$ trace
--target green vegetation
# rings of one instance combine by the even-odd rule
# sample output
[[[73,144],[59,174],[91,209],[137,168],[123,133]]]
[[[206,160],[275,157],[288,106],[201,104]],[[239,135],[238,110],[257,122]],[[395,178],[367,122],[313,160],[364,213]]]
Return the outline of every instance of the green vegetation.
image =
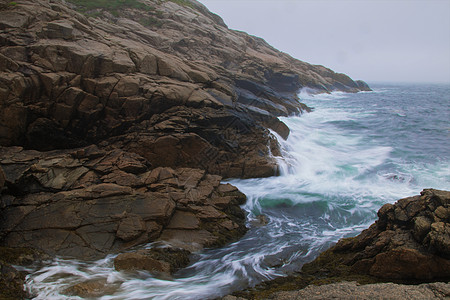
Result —
[[[10,3],[9,1],[8,6],[16,6],[17,4],[17,2],[13,1],[11,2]]]

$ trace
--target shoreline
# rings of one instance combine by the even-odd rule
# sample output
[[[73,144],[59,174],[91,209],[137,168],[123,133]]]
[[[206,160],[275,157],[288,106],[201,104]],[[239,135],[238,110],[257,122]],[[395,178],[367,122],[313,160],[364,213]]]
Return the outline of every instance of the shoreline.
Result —
[[[355,296],[348,293],[349,289],[355,292],[363,290],[376,293],[368,295],[383,295],[381,290],[381,283],[387,283],[398,284],[397,289],[401,291],[402,285],[417,286],[417,290],[410,289],[413,294],[423,289],[420,285],[425,284],[425,289],[433,290],[433,287],[427,287],[426,283],[439,282],[434,298],[427,291],[420,291],[431,297],[426,299],[443,299],[450,296],[450,254],[449,250],[450,191],[444,191],[432,189],[424,189],[419,196],[414,196],[398,200],[395,204],[385,204],[378,212],[378,220],[356,237],[340,239],[338,243],[322,253],[313,261],[305,264],[297,274],[265,282],[251,289],[234,293],[230,296],[222,299],[232,300],[234,296],[238,299],[293,299],[316,293],[323,294],[316,299],[323,299],[333,295],[333,291],[326,289],[338,288],[337,295],[341,295],[345,299]],[[359,288],[355,285],[371,285],[366,288]],[[370,297],[361,293],[362,300]],[[392,299],[401,299],[401,292],[397,297]],[[352,287],[346,288],[347,283]]]

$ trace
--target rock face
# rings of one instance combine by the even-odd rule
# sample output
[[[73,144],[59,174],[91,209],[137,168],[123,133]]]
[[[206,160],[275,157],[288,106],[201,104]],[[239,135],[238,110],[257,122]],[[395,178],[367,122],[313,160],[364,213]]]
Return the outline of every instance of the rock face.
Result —
[[[307,87],[326,92],[336,89],[353,92],[369,88],[347,77],[320,66],[313,66],[295,59],[274,49],[261,39],[240,32],[229,30],[220,18],[195,1],[143,1],[139,6],[132,1],[121,1],[123,7],[113,10],[76,6],[59,1],[33,0],[21,0],[14,2],[1,0],[0,35],[0,145],[9,146],[18,145],[41,151],[76,147],[102,143],[141,155],[155,167],[196,167],[226,177],[259,177],[277,174],[276,164],[269,153],[278,154],[278,145],[268,129],[273,130],[286,138],[290,131],[277,117],[301,112],[307,108],[299,102],[296,94],[300,88]]]
[[[0,152],[0,165],[5,171],[8,194],[1,196],[0,238],[3,245],[38,248],[50,254],[82,258],[98,258],[108,253],[126,250],[138,244],[159,240],[169,243],[177,241],[177,246],[192,251],[223,244],[240,236],[245,232],[245,216],[239,205],[245,202],[245,196],[229,184],[220,184],[221,176],[206,174],[205,170],[185,168],[174,169],[161,167],[151,169],[147,160],[139,155],[116,149],[104,150],[92,146],[86,148],[41,152],[14,147],[4,148]],[[174,233],[191,238],[182,242],[173,237]]]
[[[335,253],[344,254],[349,258],[342,263],[351,267],[351,272],[359,274],[367,274],[381,279],[416,280],[424,281],[435,280],[448,280],[450,276],[450,192],[427,189],[421,192],[421,196],[411,197],[399,200],[396,204],[386,204],[378,212],[379,219],[375,224],[355,238],[342,240],[329,250]]]

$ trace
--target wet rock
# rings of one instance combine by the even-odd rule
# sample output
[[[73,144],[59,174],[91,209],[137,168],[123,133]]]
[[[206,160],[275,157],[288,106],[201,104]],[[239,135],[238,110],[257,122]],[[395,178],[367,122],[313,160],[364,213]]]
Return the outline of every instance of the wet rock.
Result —
[[[177,270],[188,265],[190,252],[186,250],[174,248],[155,248],[151,249],[139,250],[135,252],[124,253],[117,256],[114,261],[115,270],[122,271],[145,270],[155,274],[164,275],[170,275]]]
[[[206,247],[210,247],[216,244],[217,238],[210,232],[206,230],[202,229],[195,230],[175,229],[164,229],[160,237],[160,240],[165,242],[174,247],[185,249],[191,252],[197,252],[201,250]]]
[[[258,227],[267,225],[269,223],[269,219],[264,215],[257,215],[256,218],[252,220],[252,225]]]
[[[9,264],[22,266],[26,266],[30,265],[39,261],[45,260],[51,258],[41,251],[34,249],[30,248],[6,247],[0,247],[0,261],[2,261]]]
[[[334,258],[340,262],[342,270],[349,267],[351,273],[368,275],[385,280],[395,279],[399,280],[426,281],[450,278],[449,240],[449,221],[444,212],[450,203],[450,192],[431,189],[425,189],[417,196],[401,199],[393,205],[389,204],[384,205],[378,212],[379,219],[376,223],[356,237],[339,241],[336,245],[321,255],[318,260],[304,267],[308,268],[314,265],[318,267],[326,260],[329,264]],[[332,273],[336,270],[328,270]],[[442,220],[438,215],[445,218]]]
[[[93,279],[95,280],[90,280],[79,283],[69,287],[64,290],[62,294],[69,296],[77,296],[83,298],[97,298],[106,295],[113,294],[121,285],[117,283],[108,283],[106,279]]]
[[[119,222],[116,234],[116,237],[124,241],[130,241],[136,239],[146,231],[146,225],[144,221],[140,216],[136,215],[127,215],[127,217],[123,219]]]

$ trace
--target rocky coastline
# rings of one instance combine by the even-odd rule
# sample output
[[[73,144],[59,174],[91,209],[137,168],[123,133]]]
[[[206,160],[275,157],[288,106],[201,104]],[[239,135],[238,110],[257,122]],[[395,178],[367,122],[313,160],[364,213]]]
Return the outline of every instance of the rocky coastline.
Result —
[[[264,283],[250,290],[237,293],[224,299],[300,299],[304,297],[315,299],[326,299],[333,296],[342,299],[371,299],[375,298],[406,299],[447,299],[450,295],[450,192],[432,189],[425,189],[419,195],[398,200],[395,204],[385,204],[378,212],[378,220],[356,237],[342,239],[335,245],[321,254],[313,261],[304,265],[297,274]]]
[[[321,66],[307,64],[275,49],[259,38],[229,29],[219,17],[195,0],[173,1],[110,1],[111,7],[98,8],[93,1],[32,0],[0,1],[0,297],[14,299],[27,297],[23,287],[24,274],[12,267],[30,264],[56,255],[91,260],[116,252],[115,268],[119,270],[144,269],[164,277],[189,263],[188,255],[207,247],[218,247],[240,238],[245,232],[245,213],[240,207],[247,199],[235,186],[221,183],[222,179],[277,176],[278,168],[274,156],[281,155],[277,138],[287,139],[290,129],[277,118],[311,111],[297,96],[300,89],[307,88],[318,93],[337,91],[354,92],[371,90],[367,84]],[[448,279],[448,195],[444,192],[425,190],[423,195],[410,204],[382,207],[380,219],[363,237],[342,241],[319,257],[320,265],[312,276],[317,279],[330,277],[326,257],[346,257],[339,270],[352,270],[365,278],[379,278],[381,274],[391,274],[385,280],[403,279],[423,281]],[[380,269],[380,261],[390,264],[399,253],[408,258],[431,262],[415,271],[412,279]],[[96,288],[95,283],[72,287],[66,294],[90,297],[88,291]],[[418,253],[395,246],[401,242],[410,246],[414,241],[422,245]],[[435,210],[412,208],[428,202],[436,204]],[[154,249],[134,250],[136,246],[154,242]],[[412,240],[396,238],[412,234]],[[390,250],[380,256],[379,247]],[[340,277],[351,280],[352,276],[339,273]],[[413,225],[413,233],[405,233]],[[435,278],[436,271],[443,276]]]

